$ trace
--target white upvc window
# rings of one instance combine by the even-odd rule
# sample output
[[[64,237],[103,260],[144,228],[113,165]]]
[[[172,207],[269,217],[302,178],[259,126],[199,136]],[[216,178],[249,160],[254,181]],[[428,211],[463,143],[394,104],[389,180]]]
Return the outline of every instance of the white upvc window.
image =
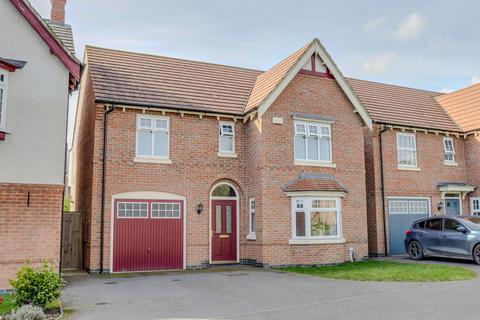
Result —
[[[219,135],[219,153],[222,154],[231,154],[235,153],[235,126],[233,122],[220,122]]]
[[[428,198],[392,198],[388,200],[389,214],[430,214],[430,203]]]
[[[304,121],[294,121],[295,131],[295,138],[294,148],[295,160],[316,162],[323,163],[332,163],[332,150],[331,129],[331,125],[327,123],[312,122]]]
[[[443,139],[444,153],[444,163],[447,164],[456,164],[455,148],[454,145],[453,138],[449,137],[444,137]]]
[[[8,73],[1,70],[0,71],[0,130],[5,130],[6,122],[6,114],[7,100],[8,78]]]
[[[249,233],[250,235],[254,235],[256,231],[256,217],[255,213],[256,209],[256,202],[254,198],[249,198]]]
[[[152,202],[151,207],[151,216],[152,218],[161,219],[177,219],[181,218],[180,203],[160,202]]]
[[[337,239],[342,237],[341,222],[341,201],[339,197],[292,197],[292,239],[297,240],[320,240]]]
[[[146,202],[118,202],[117,205],[117,218],[148,218],[148,203]]]
[[[149,158],[168,159],[169,155],[169,117],[142,115],[137,116],[137,128],[136,151],[136,156],[140,158]]]
[[[471,214],[476,215],[480,215],[480,197],[471,197],[470,200],[471,210]]]
[[[417,167],[417,156],[416,139],[416,135],[413,133],[409,133],[397,132],[397,163],[399,167],[413,167],[411,168]]]

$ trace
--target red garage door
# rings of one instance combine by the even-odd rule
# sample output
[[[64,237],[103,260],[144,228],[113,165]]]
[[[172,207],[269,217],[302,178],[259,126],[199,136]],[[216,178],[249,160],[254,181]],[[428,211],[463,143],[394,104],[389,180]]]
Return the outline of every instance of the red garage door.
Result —
[[[171,269],[183,269],[183,202],[176,200],[115,200],[114,221],[113,272],[162,270]]]

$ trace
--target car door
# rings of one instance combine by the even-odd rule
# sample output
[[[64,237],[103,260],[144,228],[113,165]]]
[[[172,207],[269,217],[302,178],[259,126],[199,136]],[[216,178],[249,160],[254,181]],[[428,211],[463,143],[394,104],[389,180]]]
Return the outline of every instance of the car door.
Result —
[[[426,254],[439,254],[439,245],[440,233],[442,226],[442,220],[444,219],[438,218],[434,218],[432,219],[428,219],[425,224],[425,228],[423,232],[419,233],[419,239]]]
[[[443,222],[443,227],[440,233],[439,244],[439,249],[445,256],[460,257],[469,256],[470,254],[468,238],[468,232],[462,232],[457,230],[458,227],[463,227],[466,229],[464,225],[459,222],[458,220],[450,218],[445,218]]]

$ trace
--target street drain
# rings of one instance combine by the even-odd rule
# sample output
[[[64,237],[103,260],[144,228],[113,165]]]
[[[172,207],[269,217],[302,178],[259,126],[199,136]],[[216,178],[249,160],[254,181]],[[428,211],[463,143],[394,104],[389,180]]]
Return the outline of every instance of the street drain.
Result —
[[[111,282],[107,282],[103,284],[109,285],[114,284],[118,284],[118,282],[113,281]]]
[[[182,280],[178,279],[173,279],[172,281],[173,281],[177,282]]]
[[[107,305],[111,303],[106,302],[99,302],[94,305]]]

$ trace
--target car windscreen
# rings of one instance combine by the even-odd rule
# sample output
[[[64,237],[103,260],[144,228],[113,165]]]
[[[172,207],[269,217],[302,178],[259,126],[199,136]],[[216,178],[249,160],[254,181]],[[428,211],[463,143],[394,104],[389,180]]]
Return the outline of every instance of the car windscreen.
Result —
[[[465,223],[469,228],[477,230],[480,230],[480,216],[474,216],[470,217],[462,217],[458,219]]]

